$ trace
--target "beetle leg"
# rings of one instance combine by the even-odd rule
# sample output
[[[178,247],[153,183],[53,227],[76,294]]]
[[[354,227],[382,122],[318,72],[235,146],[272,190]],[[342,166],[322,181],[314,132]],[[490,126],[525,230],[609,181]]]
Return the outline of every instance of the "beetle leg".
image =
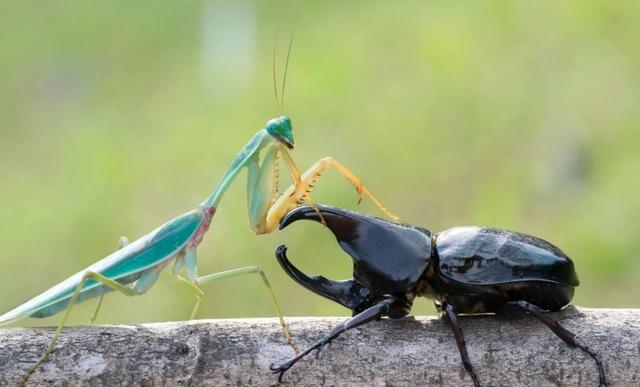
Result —
[[[603,387],[607,385],[602,363],[600,356],[586,345],[581,343],[576,339],[576,335],[560,325],[557,321],[547,314],[545,313],[546,311],[537,306],[526,301],[515,301],[507,303],[516,306],[530,313],[537,319],[548,327],[561,339],[571,347],[578,347],[594,359],[598,368],[599,378],[599,385]]]
[[[479,381],[473,369],[469,358],[463,333],[453,306],[450,304],[444,304],[444,313],[451,325],[454,335],[457,344],[464,368],[470,375],[473,381],[475,387],[480,387]]]
[[[388,298],[349,319],[337,326],[326,336],[307,348],[301,353],[278,366],[273,363],[270,367],[272,372],[279,374],[278,381],[281,382],[285,372],[301,359],[314,350],[319,350],[343,333],[348,330],[378,319],[383,316],[389,311],[390,307],[396,300],[395,298]]]

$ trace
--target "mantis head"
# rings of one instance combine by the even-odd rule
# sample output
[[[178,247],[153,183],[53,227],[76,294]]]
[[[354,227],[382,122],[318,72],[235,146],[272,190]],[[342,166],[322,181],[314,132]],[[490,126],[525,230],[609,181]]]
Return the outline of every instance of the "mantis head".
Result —
[[[265,128],[270,135],[285,145],[290,149],[293,149],[295,144],[292,131],[292,126],[291,121],[288,117],[284,116],[279,116],[281,117],[274,118],[268,121]]]

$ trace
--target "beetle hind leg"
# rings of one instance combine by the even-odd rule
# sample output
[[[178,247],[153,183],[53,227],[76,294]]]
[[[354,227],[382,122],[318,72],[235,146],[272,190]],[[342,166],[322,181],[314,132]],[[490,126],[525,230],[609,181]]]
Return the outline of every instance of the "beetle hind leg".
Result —
[[[593,358],[597,365],[599,377],[599,386],[607,386],[605,375],[600,355],[595,352],[589,347],[576,339],[576,335],[560,325],[557,321],[547,314],[546,311],[537,306],[526,301],[512,301],[507,304],[516,306],[527,312],[531,313],[534,317],[551,329],[556,335],[571,347],[575,347],[579,348]]]
[[[451,325],[461,358],[464,367],[471,377],[475,387],[480,387],[478,378],[474,371],[469,358],[463,333],[453,306],[450,304],[443,304],[442,308],[447,319]]]

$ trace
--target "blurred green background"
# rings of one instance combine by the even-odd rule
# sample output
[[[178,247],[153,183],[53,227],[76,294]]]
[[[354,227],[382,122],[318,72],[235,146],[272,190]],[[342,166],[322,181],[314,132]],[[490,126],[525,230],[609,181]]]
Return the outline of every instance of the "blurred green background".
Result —
[[[437,231],[457,225],[480,224],[527,232],[558,244],[575,262],[581,281],[574,303],[592,307],[639,307],[640,245],[640,47],[637,40],[640,2],[583,1],[579,3],[547,2],[337,2],[302,2],[290,65],[284,112],[292,118],[297,144],[294,156],[301,169],[329,154],[351,168],[386,205],[406,221]],[[241,147],[270,118],[279,114],[274,102],[271,73],[273,39],[279,27],[278,75],[282,74],[286,49],[297,6],[295,2],[127,2],[13,2],[0,5],[0,310],[4,312],[114,251],[121,234],[133,239],[202,202]],[[242,176],[228,192],[199,251],[200,274],[257,264],[266,270],[287,315],[348,315],[348,311],[297,286],[280,271],[272,254],[279,243],[288,243],[292,259],[305,271],[340,279],[350,276],[351,261],[318,224],[303,222],[282,232],[256,237],[249,232],[246,205],[246,176]],[[193,297],[166,274],[145,297],[127,298],[113,293],[106,298],[98,323],[144,322],[187,319],[193,303]],[[246,277],[204,286],[208,296],[199,317],[274,316],[274,312],[258,278]],[[369,201],[357,206],[353,189],[333,171],[322,179],[313,198],[319,202],[382,215]],[[95,303],[85,303],[72,314],[73,323],[86,323]],[[429,300],[418,300],[415,314],[435,313]],[[31,320],[25,324],[53,324],[55,320]]]

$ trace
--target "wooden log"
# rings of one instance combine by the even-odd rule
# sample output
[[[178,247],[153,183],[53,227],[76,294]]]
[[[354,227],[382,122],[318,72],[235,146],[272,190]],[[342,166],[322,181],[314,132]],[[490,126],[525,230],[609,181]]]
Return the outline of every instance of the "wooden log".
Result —
[[[292,356],[292,349],[285,343],[276,319],[205,320],[120,326],[84,326],[65,329],[54,352],[31,377],[29,385],[88,385],[95,386],[142,385],[184,385],[207,386],[234,385],[274,385],[278,379],[268,369],[272,362],[280,363]],[[407,385],[472,386],[471,379],[464,371],[449,325],[436,316],[395,321],[383,319],[345,333],[322,352],[318,359],[312,356],[293,367],[284,377],[284,385],[312,385]],[[493,316],[474,316],[461,319],[472,363],[483,386],[598,386],[595,362],[580,350],[570,348],[543,325],[531,317],[509,321],[500,320]],[[553,316],[601,355],[610,385],[627,386],[640,385],[640,309],[589,309],[569,307]],[[0,385],[15,385],[44,350],[53,333],[53,328],[8,328],[0,330]],[[345,318],[300,318],[287,318],[296,341],[303,347],[322,337]]]

